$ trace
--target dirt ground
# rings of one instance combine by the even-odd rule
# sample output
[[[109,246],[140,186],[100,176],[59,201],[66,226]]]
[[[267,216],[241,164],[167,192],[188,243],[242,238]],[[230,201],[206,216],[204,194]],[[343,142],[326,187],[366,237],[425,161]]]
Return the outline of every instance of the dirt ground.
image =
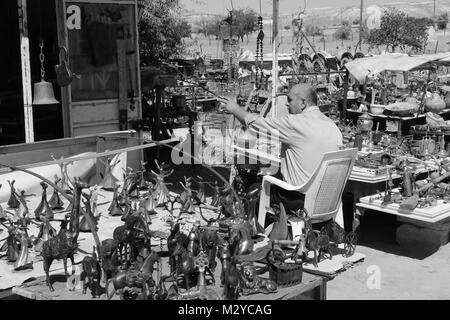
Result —
[[[366,255],[365,260],[342,273],[328,283],[327,298],[331,300],[378,300],[382,299],[391,300],[429,300],[434,299],[441,300],[450,298],[450,284],[447,280],[450,276],[450,244],[437,248],[418,247],[410,248],[402,248],[395,242],[395,229],[399,225],[393,216],[372,212],[365,215],[361,225],[361,242],[356,251]]]

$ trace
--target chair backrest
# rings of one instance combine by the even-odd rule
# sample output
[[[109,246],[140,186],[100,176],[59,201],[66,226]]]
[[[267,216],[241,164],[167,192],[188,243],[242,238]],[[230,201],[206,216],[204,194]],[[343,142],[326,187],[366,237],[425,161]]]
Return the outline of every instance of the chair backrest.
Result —
[[[326,153],[318,167],[316,168],[315,172],[305,187],[307,191],[305,194],[305,202],[304,206],[313,222],[321,221],[325,221],[336,216],[341,202],[341,197],[346,183],[351,173],[357,154],[357,148],[349,149]]]

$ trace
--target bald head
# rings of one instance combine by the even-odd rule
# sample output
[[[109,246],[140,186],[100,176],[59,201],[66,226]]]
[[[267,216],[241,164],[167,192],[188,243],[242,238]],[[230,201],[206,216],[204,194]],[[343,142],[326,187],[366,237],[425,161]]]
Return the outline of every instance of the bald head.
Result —
[[[290,91],[288,95],[289,110],[291,114],[297,114],[302,112],[306,107],[311,106],[317,106],[317,94],[314,87],[310,85],[306,84],[298,84],[293,86]]]

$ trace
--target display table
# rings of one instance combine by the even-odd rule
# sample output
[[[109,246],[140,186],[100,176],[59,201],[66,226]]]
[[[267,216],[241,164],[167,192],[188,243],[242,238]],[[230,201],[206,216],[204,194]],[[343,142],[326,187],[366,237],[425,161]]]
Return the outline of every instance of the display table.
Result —
[[[423,222],[431,223],[435,223],[443,220],[450,217],[450,203],[445,203],[444,200],[437,200],[437,205],[423,208],[415,208],[414,210],[410,210],[400,209],[400,205],[396,203],[392,203],[384,205],[382,204],[383,200],[378,198],[380,197],[376,195],[367,196],[360,199],[359,203],[355,205],[363,210],[369,209],[394,215],[406,218],[409,220],[415,220]]]

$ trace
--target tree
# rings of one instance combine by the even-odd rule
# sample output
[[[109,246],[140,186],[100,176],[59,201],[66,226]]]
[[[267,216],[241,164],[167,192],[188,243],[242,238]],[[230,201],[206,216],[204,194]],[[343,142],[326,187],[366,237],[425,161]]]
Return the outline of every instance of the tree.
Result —
[[[181,13],[179,0],[141,0],[139,4],[142,11],[141,17],[138,23],[139,32],[140,57],[142,65],[146,66],[159,64],[162,61],[166,61],[175,56],[182,54],[185,49],[183,42],[183,38],[190,37],[191,33],[191,27],[186,20],[184,20]]]
[[[437,20],[437,26],[438,30],[444,30],[444,35],[447,28],[448,20],[448,13],[446,12],[440,15]]]
[[[428,38],[427,32],[427,28],[433,24],[433,20],[426,18],[419,18],[409,17],[403,12],[394,8],[385,11],[381,19],[380,29],[371,30],[366,42],[372,47],[385,45],[388,50],[390,48],[394,53],[397,47],[405,51],[408,47],[414,50],[420,50],[425,46]]]
[[[315,25],[307,25],[305,28],[305,34],[308,36],[319,36],[323,35],[323,30],[319,27]]]
[[[341,26],[336,31],[334,34],[334,38],[338,40],[349,40],[351,37],[352,31],[350,23],[347,21],[343,21]]]
[[[241,9],[232,11],[233,17],[233,35],[237,36],[241,41],[244,41],[244,36],[246,36],[248,42],[248,36],[253,32],[257,31],[257,15],[255,11],[251,9]]]

